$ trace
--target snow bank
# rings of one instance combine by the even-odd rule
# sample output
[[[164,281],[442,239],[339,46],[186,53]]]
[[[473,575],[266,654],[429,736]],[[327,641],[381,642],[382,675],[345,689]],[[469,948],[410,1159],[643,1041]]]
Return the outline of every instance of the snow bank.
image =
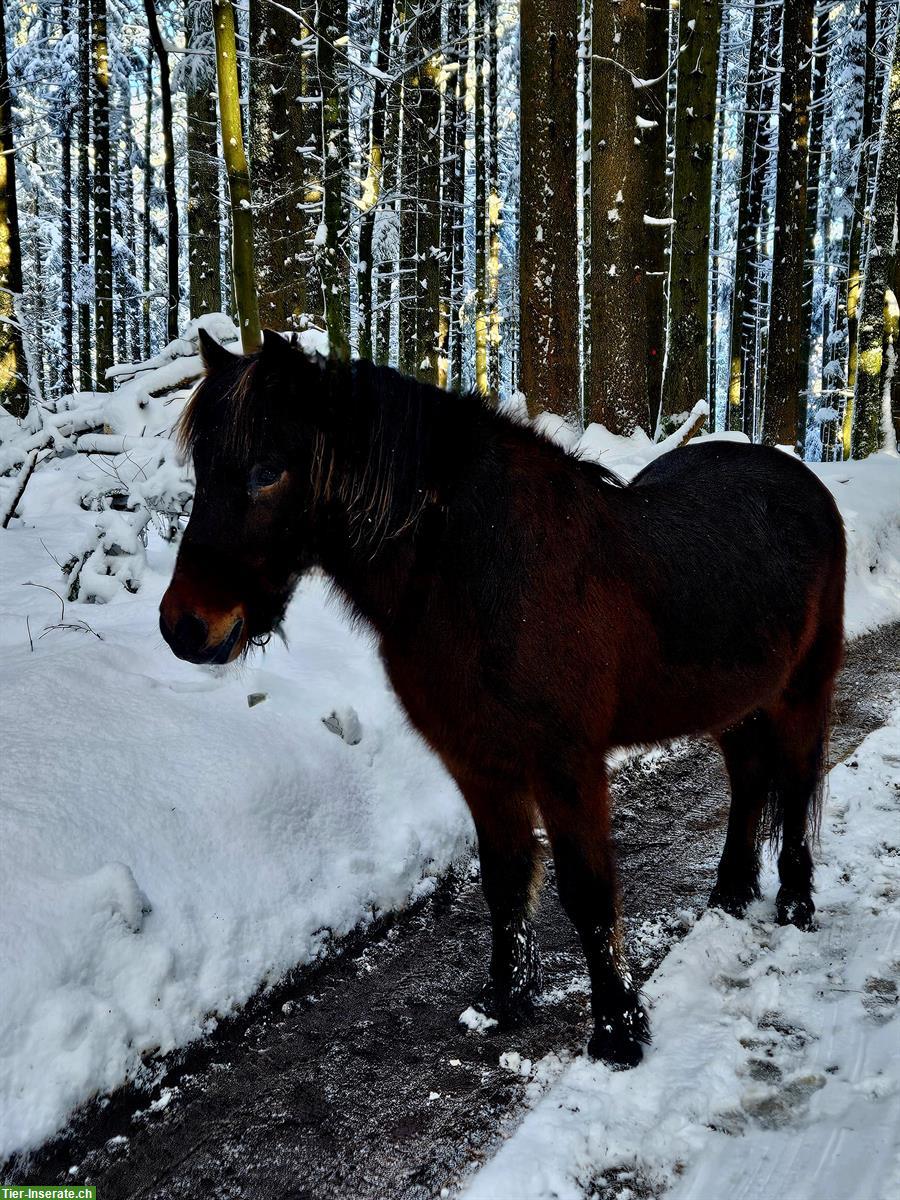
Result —
[[[0,874],[0,1155],[35,1145],[59,1128],[75,1105],[142,1072],[143,1057],[184,1045],[266,983],[322,953],[331,937],[344,934],[379,911],[403,906],[466,849],[470,823],[461,798],[439,764],[407,725],[368,639],[350,629],[320,580],[307,583],[291,607],[286,626],[291,652],[276,642],[240,672],[191,667],[172,656],[157,632],[157,605],[172,568],[173,548],[153,541],[141,591],[134,597],[120,589],[107,605],[66,604],[62,629],[60,601],[49,592],[22,583],[61,587],[51,553],[69,534],[70,508],[53,517],[60,473],[84,468],[81,459],[58,463],[33,479],[23,511],[36,528],[17,527],[0,541],[5,757],[0,828],[8,870]]]
[[[900,1126],[900,925],[897,918],[900,874],[900,714],[898,707],[889,725],[870,736],[855,755],[832,771],[817,876],[818,931],[809,935],[773,924],[774,879],[770,867],[766,899],[753,905],[746,922],[710,910],[669,953],[646,987],[655,1041],[639,1069],[619,1074],[580,1058],[563,1069],[555,1057],[534,1067],[533,1093],[550,1088],[465,1193],[467,1200],[619,1198],[666,1195],[666,1200],[752,1200],[777,1194],[796,1200],[893,1200],[900,1192],[900,1164],[895,1137]]]

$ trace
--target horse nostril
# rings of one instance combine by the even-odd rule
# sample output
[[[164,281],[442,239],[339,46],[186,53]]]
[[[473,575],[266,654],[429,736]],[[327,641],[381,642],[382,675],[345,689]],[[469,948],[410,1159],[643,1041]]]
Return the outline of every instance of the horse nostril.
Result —
[[[206,621],[193,614],[186,614],[179,618],[174,631],[174,637],[177,644],[185,650],[196,652],[206,645],[208,634],[208,627]]]

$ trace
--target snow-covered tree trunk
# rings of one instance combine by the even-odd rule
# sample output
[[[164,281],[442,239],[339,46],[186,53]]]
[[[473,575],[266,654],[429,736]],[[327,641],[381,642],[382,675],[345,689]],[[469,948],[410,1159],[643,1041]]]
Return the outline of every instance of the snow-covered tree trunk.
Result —
[[[404,72],[402,90],[402,144],[399,177],[399,232],[398,363],[400,370],[407,375],[416,375],[420,358],[417,338],[419,294],[417,254],[418,243],[417,228],[419,215],[418,184],[421,141],[421,123],[419,117],[419,71],[418,20],[417,11],[401,3],[398,13],[399,24],[406,28]]]
[[[11,89],[6,46],[5,18],[0,4],[0,404],[14,417],[23,418],[29,408],[24,350],[15,310],[15,301],[22,291],[22,259],[16,188],[15,154]]]
[[[488,142],[486,92],[486,28],[488,0],[475,0],[474,141],[475,192],[474,213],[474,264],[475,278],[474,295],[475,385],[484,396],[489,396],[490,388],[488,373],[488,230],[487,226],[488,178]],[[527,35],[523,32],[523,42]]]
[[[487,230],[487,339],[489,396],[496,403],[499,398],[502,342],[501,328],[500,291],[502,206],[500,193],[498,103],[499,82],[497,25],[498,19],[498,0],[487,0],[486,64],[488,91]]]
[[[241,117],[241,105],[238,83],[234,9],[231,0],[214,0],[214,21],[219,109],[223,150],[229,187],[232,224],[232,264],[235,294],[243,351],[248,354],[261,346],[261,331],[255,281],[252,209],[249,170],[244,147]]]
[[[369,359],[373,358],[373,333],[375,318],[373,299],[374,266],[373,261],[375,223],[382,199],[385,158],[385,137],[388,91],[386,80],[390,62],[390,45],[394,11],[393,0],[381,0],[377,39],[376,66],[379,74],[374,84],[369,123],[368,160],[359,203],[362,211],[360,226],[358,264],[358,287],[359,305],[358,328],[358,350],[360,358]]]
[[[895,36],[883,116],[863,282],[859,305],[857,368],[852,431],[852,457],[862,458],[878,450],[884,438],[884,353],[885,328],[884,315],[887,290],[892,279],[897,252],[898,226],[898,188],[900,184],[900,19],[895,18]]]
[[[804,334],[804,270],[809,144],[809,114],[811,94],[811,56],[813,40],[814,0],[793,0],[784,6],[775,216],[768,353],[761,439],[767,444],[804,445],[809,363],[801,360]]]
[[[450,383],[457,388],[463,387],[464,332],[461,316],[465,295],[465,199],[468,115],[467,108],[467,94],[469,63],[469,6],[466,0],[449,0],[456,14],[458,68],[455,74],[457,78],[455,152],[451,190],[452,248],[452,274],[450,296],[450,324],[451,346],[448,373]]]
[[[420,142],[418,173],[418,214],[416,231],[417,295],[417,331],[418,359],[416,375],[424,381],[436,384],[438,377],[438,326],[440,302],[440,197],[442,133],[440,83],[443,66],[441,43],[441,7],[436,3],[422,5],[417,25],[418,37],[418,115]]]
[[[321,223],[315,237],[315,256],[322,287],[325,320],[332,355],[340,359],[349,357],[349,261],[346,246],[343,241],[347,234],[347,222],[343,196],[349,161],[346,72],[338,68],[338,53],[346,54],[347,24],[347,0],[333,0],[326,9],[319,3],[316,16],[317,56],[321,95],[323,164],[322,183],[323,198]]]
[[[642,132],[646,156],[648,216],[665,220],[671,211],[671,185],[668,175],[667,144],[667,70],[669,55],[669,0],[655,0],[646,7],[646,45],[645,78],[660,81],[644,92],[645,127]],[[648,342],[647,377],[651,430],[657,426],[661,402],[666,336],[666,302],[668,267],[667,249],[670,241],[670,226],[661,223],[647,226],[644,232],[645,242],[644,265],[646,281],[647,337]]]
[[[166,247],[167,255],[167,306],[166,332],[169,342],[179,336],[179,304],[180,292],[179,269],[179,219],[176,184],[176,165],[174,143],[174,123],[168,53],[162,38],[154,6],[154,0],[144,0],[150,38],[159,66],[159,79],[164,157],[163,174],[167,216]]]
[[[532,416],[548,409],[580,425],[579,282],[576,172],[578,168],[576,78],[579,17],[577,0],[523,0],[521,11],[520,60],[520,172],[519,267],[521,349],[519,364],[519,385]]]
[[[78,184],[77,195],[78,217],[78,386],[81,391],[90,391],[93,381],[93,361],[91,339],[91,311],[89,279],[90,275],[91,183],[89,164],[91,133],[91,37],[90,0],[78,0],[78,107],[79,111],[78,134]]]
[[[91,82],[92,140],[94,165],[93,184],[94,242],[94,327],[95,349],[95,387],[106,387],[106,373],[114,361],[113,280],[112,243],[112,184],[110,166],[109,58],[108,53],[106,0],[91,0],[92,62]]]
[[[61,392],[69,395],[74,389],[74,325],[73,302],[73,234],[72,211],[72,124],[75,106],[67,95],[61,104],[59,116],[61,125],[60,138],[61,167],[59,225],[61,268],[60,291],[60,344],[59,379]],[[61,39],[68,44],[72,33],[72,0],[63,0],[61,11]]]
[[[752,436],[757,393],[757,330],[760,302],[759,261],[766,168],[770,153],[767,135],[769,123],[768,114],[773,104],[774,66],[770,61],[772,47],[777,44],[777,11],[762,1],[754,5],[749,47],[749,61],[742,127],[735,261],[730,330],[730,372],[726,424],[728,430],[746,432]]]
[[[592,157],[591,283],[592,287],[591,362],[591,395],[587,420],[602,423],[613,432],[626,436],[650,424],[647,388],[647,282],[644,268],[645,216],[648,212],[646,153],[640,121],[644,121],[634,74],[645,62],[645,10],[641,0],[595,0],[592,21],[593,52],[591,117]]]
[[[675,144],[667,351],[662,404],[663,421],[690,411],[697,400],[705,397],[708,376],[709,268],[714,136],[721,20],[721,0],[681,0],[678,42],[683,48],[678,63]]]
[[[151,357],[151,300],[150,296],[152,275],[151,242],[151,201],[153,182],[152,145],[153,91],[153,61],[152,48],[147,47],[144,124],[142,198],[142,307],[141,311],[142,351],[144,359]]]
[[[453,373],[452,356],[457,336],[456,326],[457,312],[454,302],[454,266],[455,228],[462,220],[463,193],[459,185],[464,180],[465,142],[460,136],[460,84],[460,49],[464,23],[462,0],[450,0],[447,6],[446,73],[443,108],[443,144],[441,194],[440,269],[440,308],[438,332],[438,385],[444,387],[458,386],[458,377]]]
[[[187,250],[189,281],[189,310],[191,318],[210,312],[220,311],[222,306],[221,272],[220,268],[221,236],[216,108],[214,99],[215,77],[214,73],[212,9],[210,0],[185,0],[185,30],[188,53],[199,59],[199,66],[193,63],[186,84],[188,198],[187,207]]]

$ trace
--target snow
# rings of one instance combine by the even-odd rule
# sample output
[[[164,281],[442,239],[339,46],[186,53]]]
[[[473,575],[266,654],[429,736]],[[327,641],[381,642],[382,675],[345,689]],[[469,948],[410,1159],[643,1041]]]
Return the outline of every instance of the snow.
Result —
[[[321,578],[307,580],[287,613],[287,648],[276,640],[240,669],[197,668],[174,658],[157,632],[157,607],[172,570],[175,550],[145,518],[155,495],[180,495],[189,483],[166,434],[199,370],[195,324],[152,362],[117,371],[119,386],[112,396],[82,395],[51,420],[64,453],[38,465],[9,529],[0,536],[0,624],[6,744],[0,830],[11,871],[0,877],[0,1064],[0,1156],[36,1145],[63,1125],[74,1107],[129,1080],[152,1082],[155,1056],[190,1043],[261,988],[326,952],[336,939],[377,915],[426,896],[451,862],[468,853],[472,824],[454,784],[414,733],[392,694],[370,638],[349,624]],[[848,627],[855,633],[900,615],[900,460],[885,453],[867,461],[815,468],[835,494],[849,528]],[[580,434],[553,414],[542,414],[538,428],[571,451],[630,475],[676,440],[656,445],[641,431],[622,439],[595,425]],[[110,471],[127,481],[130,498],[147,506],[134,513],[81,505],[108,485]],[[82,596],[105,603],[67,602],[60,567],[79,545],[100,547],[82,566]],[[69,433],[78,435],[100,418],[111,432],[92,435],[95,448],[125,452],[92,456],[65,452]],[[40,434],[5,422],[0,431],[10,463]],[[237,328],[220,314],[201,320],[219,341],[237,345]],[[312,330],[300,336],[306,352],[327,353],[327,335]],[[558,1067],[532,1063],[529,1087],[544,1088]],[[471,1010],[463,1018],[475,1033],[480,1022]]]
[[[752,1200],[777,1193],[795,1200],[894,1200],[900,1190],[900,1150],[895,1136],[900,1125],[900,928],[896,915],[900,884],[900,702],[890,722],[831,772],[817,873],[818,930],[812,934],[774,925],[773,914],[774,877],[769,863],[765,900],[754,903],[745,921],[709,910],[669,953],[646,986],[655,1040],[641,1067],[621,1074],[581,1057],[562,1067],[558,1060],[535,1064],[532,1110],[465,1191],[466,1200],[516,1196],[526,1200],[582,1200],[586,1197],[666,1196],[666,1200]],[[500,1058],[507,1070],[523,1070],[525,1063],[511,1046]]]

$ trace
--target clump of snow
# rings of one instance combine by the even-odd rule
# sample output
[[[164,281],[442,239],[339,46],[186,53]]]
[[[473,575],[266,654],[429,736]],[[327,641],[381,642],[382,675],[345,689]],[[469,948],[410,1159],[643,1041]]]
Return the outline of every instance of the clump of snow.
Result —
[[[709,910],[668,954],[647,985],[654,1039],[642,1066],[621,1074],[582,1058],[572,1063],[535,1105],[514,1135],[468,1187],[467,1200],[513,1195],[529,1200],[580,1200],[591,1195],[665,1194],[668,1200],[706,1200],[713,1196],[757,1198],[771,1193],[771,1179],[790,1200],[885,1200],[896,1195],[900,1179],[895,1140],[900,1121],[900,950],[896,912],[900,886],[900,706],[887,726],[871,735],[854,755],[831,771],[817,875],[818,931],[807,933],[773,924],[774,877],[769,863],[765,899],[753,905],[746,921]]]
[[[498,1024],[497,1020],[470,1006],[459,1015],[459,1024],[474,1033],[485,1033],[491,1029],[496,1028]]]

